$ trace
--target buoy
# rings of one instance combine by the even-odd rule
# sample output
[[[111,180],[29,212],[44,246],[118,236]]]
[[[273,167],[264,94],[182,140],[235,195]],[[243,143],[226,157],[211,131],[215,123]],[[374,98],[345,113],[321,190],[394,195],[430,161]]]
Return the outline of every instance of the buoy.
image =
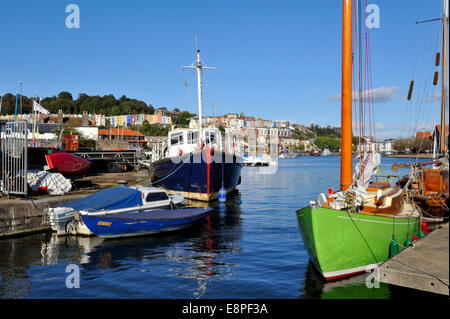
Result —
[[[404,245],[406,247],[408,247],[412,245],[412,242],[410,238],[408,237],[405,242]]]
[[[222,186],[220,190],[219,189],[219,193],[218,198],[220,203],[222,203],[226,201],[226,191],[224,187]]]
[[[426,236],[425,235],[425,234],[423,230],[422,229],[419,233],[418,238],[420,239]]]
[[[392,257],[398,253],[399,251],[399,246],[397,242],[396,243],[395,239],[393,235],[392,240],[389,246],[389,256]]]
[[[424,221],[422,221],[421,226],[422,230],[425,234],[426,235],[427,235],[429,231],[428,228],[427,223]]]
[[[413,240],[412,238],[412,242],[414,242],[418,240],[419,239],[417,235],[414,235]]]
[[[179,149],[179,153],[178,151],[180,157],[181,155],[182,157],[183,152],[182,149]]]

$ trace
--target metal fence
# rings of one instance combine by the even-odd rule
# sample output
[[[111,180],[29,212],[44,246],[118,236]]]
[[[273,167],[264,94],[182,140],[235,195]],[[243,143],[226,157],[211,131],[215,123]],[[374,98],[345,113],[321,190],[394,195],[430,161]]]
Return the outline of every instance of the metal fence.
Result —
[[[0,191],[6,195],[14,194],[15,195],[27,195],[27,157],[28,153],[27,140],[27,121],[18,121],[16,122],[12,122],[0,123],[0,152],[1,170]]]

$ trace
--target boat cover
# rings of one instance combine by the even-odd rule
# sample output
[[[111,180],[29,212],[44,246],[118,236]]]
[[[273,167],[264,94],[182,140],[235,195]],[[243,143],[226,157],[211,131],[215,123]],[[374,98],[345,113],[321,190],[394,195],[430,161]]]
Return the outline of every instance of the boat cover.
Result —
[[[151,221],[176,220],[194,218],[209,213],[213,208],[184,208],[182,209],[169,210],[165,209],[154,209],[147,211],[124,213],[111,214],[111,215],[106,214],[101,216],[95,215],[96,216],[82,215],[83,218],[94,218],[104,220],[110,220],[143,221]]]
[[[112,210],[133,207],[142,205],[142,195],[141,191],[132,188],[122,187],[115,187],[102,190],[86,197],[78,200],[61,205],[61,207],[70,207],[77,211],[85,210],[87,211]]]
[[[29,185],[32,190],[37,191],[39,187],[47,187],[47,193],[51,195],[64,195],[68,193],[72,189],[72,185],[70,180],[65,178],[64,176],[59,173],[51,173],[46,171],[38,170],[29,170],[27,173],[27,181]]]

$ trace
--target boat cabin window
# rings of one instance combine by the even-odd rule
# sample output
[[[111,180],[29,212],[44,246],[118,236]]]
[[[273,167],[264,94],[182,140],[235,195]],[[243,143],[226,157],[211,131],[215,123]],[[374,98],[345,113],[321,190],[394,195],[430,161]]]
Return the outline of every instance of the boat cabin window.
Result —
[[[216,138],[215,133],[213,133],[208,131],[206,132],[205,133],[205,140],[206,144],[212,144],[216,143]]]
[[[164,200],[168,200],[169,199],[168,195],[164,192],[151,192],[153,193],[148,193],[146,199],[147,202],[158,201]]]
[[[170,139],[171,145],[174,145],[183,144],[183,133],[181,132],[179,133],[174,133],[173,136],[172,134]]]
[[[199,133],[198,131],[194,131],[192,132],[188,132],[187,139],[188,144],[197,144],[198,142]]]

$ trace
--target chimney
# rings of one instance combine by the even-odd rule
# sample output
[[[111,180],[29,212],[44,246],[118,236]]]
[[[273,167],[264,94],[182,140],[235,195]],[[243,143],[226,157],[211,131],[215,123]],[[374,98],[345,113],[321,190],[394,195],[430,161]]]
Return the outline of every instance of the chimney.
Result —
[[[57,123],[59,124],[63,124],[63,114],[62,109],[59,109],[58,112],[58,118]]]
[[[83,111],[82,121],[82,125],[80,126],[89,126],[88,113],[87,111]]]

